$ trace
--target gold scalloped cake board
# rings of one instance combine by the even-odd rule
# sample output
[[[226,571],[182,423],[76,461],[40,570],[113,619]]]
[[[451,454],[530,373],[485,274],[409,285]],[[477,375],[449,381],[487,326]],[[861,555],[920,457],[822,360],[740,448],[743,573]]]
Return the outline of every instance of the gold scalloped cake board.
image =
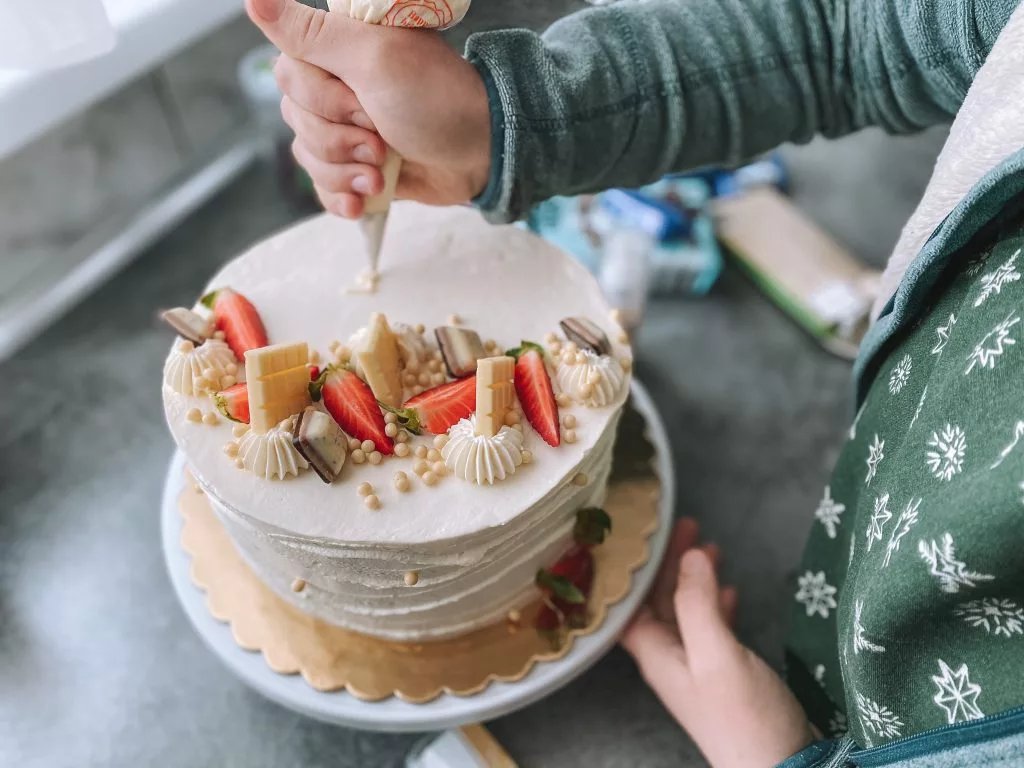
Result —
[[[206,605],[215,619],[230,624],[235,641],[245,650],[261,652],[271,670],[281,674],[300,674],[315,689],[326,692],[343,689],[360,699],[371,701],[395,695],[408,702],[426,703],[444,692],[465,696],[480,692],[493,680],[509,682],[523,678],[535,663],[555,660],[567,654],[575,637],[592,633],[602,624],[609,607],[629,594],[633,573],[649,559],[648,537],[657,529],[660,483],[652,468],[653,447],[644,435],[645,421],[627,403],[615,448],[615,462],[605,507],[613,522],[612,533],[595,551],[595,577],[589,604],[589,622],[584,628],[571,631],[557,650],[533,628],[540,600],[522,611],[518,627],[503,621],[449,640],[414,644],[385,641],[342,629],[301,612],[277,596],[255,576],[238,552],[188,471],[178,506],[184,519],[181,543],[192,558],[191,580],[207,594]]]

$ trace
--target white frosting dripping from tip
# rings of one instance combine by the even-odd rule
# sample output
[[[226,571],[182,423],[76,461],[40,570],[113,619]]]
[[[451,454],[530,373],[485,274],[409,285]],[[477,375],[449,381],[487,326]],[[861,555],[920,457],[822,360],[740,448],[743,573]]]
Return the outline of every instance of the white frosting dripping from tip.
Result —
[[[464,480],[481,485],[496,483],[515,473],[516,467],[522,464],[522,433],[505,425],[494,437],[475,434],[475,417],[462,420],[450,428],[448,441],[441,452],[446,465],[454,474]]]
[[[574,362],[567,362],[564,357],[558,362],[557,379],[560,389],[575,400],[589,407],[604,407],[615,401],[622,387],[625,377],[621,364],[609,356],[596,354],[590,351],[585,350],[575,353]]]
[[[279,425],[262,434],[250,429],[240,438],[238,456],[245,469],[266,479],[283,479],[289,475],[298,476],[301,471],[308,469],[309,464],[293,445],[293,435],[289,428],[293,419],[287,419]]]

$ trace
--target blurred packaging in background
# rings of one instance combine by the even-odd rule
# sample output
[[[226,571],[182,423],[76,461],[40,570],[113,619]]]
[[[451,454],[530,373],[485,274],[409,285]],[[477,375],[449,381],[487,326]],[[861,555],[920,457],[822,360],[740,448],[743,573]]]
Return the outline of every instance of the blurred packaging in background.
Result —
[[[0,4],[0,69],[50,69],[69,66],[109,52],[115,46],[116,36],[101,0],[3,0]],[[41,6],[45,6],[45,13],[40,13]]]

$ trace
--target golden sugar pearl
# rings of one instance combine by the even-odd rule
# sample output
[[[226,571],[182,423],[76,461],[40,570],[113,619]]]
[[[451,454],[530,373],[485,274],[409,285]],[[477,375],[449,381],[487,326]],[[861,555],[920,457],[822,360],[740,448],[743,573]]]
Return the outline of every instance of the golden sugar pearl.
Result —
[[[408,457],[410,454],[410,449],[407,443],[400,442],[395,445],[394,452],[397,457],[402,458]]]
[[[373,487],[370,483],[366,482],[361,482],[357,487],[357,493],[361,496],[369,496],[373,491]]]
[[[405,362],[404,369],[407,375],[410,374],[415,374],[419,372],[420,368],[420,360],[416,357],[411,357]]]
[[[235,462],[235,466],[239,469],[244,469],[244,461],[240,458],[236,458]]]
[[[528,450],[523,450],[521,453],[522,464],[528,464],[532,463],[533,459],[533,454]]]
[[[438,476],[432,471],[428,470],[422,474],[422,479],[425,484],[429,486],[434,486],[438,481]]]
[[[431,379],[431,383],[435,386],[439,386],[445,383],[446,377],[443,372],[437,372],[432,375]]]
[[[346,346],[342,346],[337,349],[336,356],[340,362],[347,362],[352,357],[352,352],[350,348]]]
[[[434,349],[430,354],[430,359],[436,360],[443,363],[443,353],[438,349]]]
[[[302,592],[306,588],[306,581],[300,578],[293,579],[291,586],[291,590],[296,593]]]
[[[514,624],[518,624],[521,620],[521,613],[518,609],[513,609],[508,611],[507,617],[508,621]]]
[[[402,430],[398,432],[395,439],[399,443],[407,443],[409,439],[409,434],[406,430]]]
[[[183,340],[178,343],[177,348],[180,353],[185,354],[191,353],[195,348],[195,346],[193,342],[189,340]]]
[[[413,465],[413,470],[416,475],[421,475],[428,471],[429,466],[425,459],[417,459]]]
[[[630,372],[633,367],[633,363],[632,359],[628,358],[622,358],[619,362],[624,372]]]
[[[341,346],[340,342],[336,340],[329,341],[328,348],[329,352],[333,355],[335,355]]]
[[[384,420],[386,424],[393,424],[397,423],[398,419],[397,413],[389,412],[384,413]]]
[[[435,462],[441,460],[441,455],[439,451],[435,449],[430,449],[426,455],[426,459],[431,462]]]
[[[352,460],[355,464],[363,464],[366,460],[366,454],[361,448],[357,448],[351,452],[350,456]]]
[[[617,324],[621,325],[623,317],[621,310],[617,308],[612,308],[609,313],[609,317],[611,321]]]
[[[559,393],[556,397],[556,401],[559,407],[565,408],[571,406],[572,402],[571,398],[568,394],[563,392],[564,393]]]
[[[395,472],[393,483],[396,489],[401,492],[405,492],[409,490],[410,486],[410,482],[408,476],[405,472]]]
[[[371,464],[376,465],[380,464],[383,458],[383,456],[381,452],[374,450],[368,456],[368,460]]]
[[[370,494],[364,498],[364,503],[367,508],[375,510],[380,508],[381,504],[380,500],[378,496],[374,494]]]
[[[563,434],[563,438],[565,442],[571,444],[577,442],[577,435],[576,431],[572,429],[567,429]]]
[[[565,365],[574,365],[575,361],[575,353],[571,353],[567,351],[562,351],[560,358],[561,363]]]
[[[236,384],[236,377],[230,374],[222,377],[220,381],[220,385],[222,389],[228,389]]]
[[[517,411],[511,410],[506,413],[504,420],[504,425],[511,426],[520,423],[520,417]]]
[[[436,373],[441,371],[442,363],[441,361],[435,359],[430,361],[427,366],[428,370],[432,373]]]
[[[449,436],[446,434],[439,434],[434,437],[433,442],[434,447],[439,450],[443,448],[449,441]]]
[[[419,323],[415,325],[415,331],[416,333],[421,335],[425,333],[425,325],[421,323]]]
[[[416,385],[417,381],[417,377],[414,373],[410,372],[406,372],[403,377],[403,383],[405,387],[410,388]],[[392,416],[395,414],[387,414]]]
[[[588,476],[584,473],[580,472],[575,475],[572,480],[572,483],[577,486],[586,486],[588,482]]]
[[[586,363],[587,359],[583,352],[576,352],[575,354],[574,361],[576,365],[582,365]]]
[[[362,442],[355,438],[348,438],[348,450],[353,451],[360,448]]]
[[[594,385],[598,384],[601,380],[601,376],[599,372],[595,370],[590,372],[587,379],[588,383]]]
[[[419,385],[425,387],[430,385],[431,379],[430,372],[424,371],[418,375],[418,381]]]
[[[419,579],[419,574],[415,571],[410,571],[404,574],[404,580],[405,584],[409,586],[413,586],[417,584]]]
[[[237,456],[239,451],[239,443],[231,441],[225,444],[224,451],[228,456],[233,458]]]
[[[578,345],[574,342],[570,341],[565,344],[564,350],[567,355],[575,355],[578,351]]]
[[[225,367],[226,373],[232,375],[236,375],[238,371],[238,366],[234,363],[228,363]]]
[[[369,453],[374,450],[374,441],[367,439],[363,440],[360,446],[364,453]]]
[[[569,429],[577,427],[577,419],[573,414],[568,414],[563,417],[563,425]]]
[[[222,341],[226,339],[226,335],[224,331],[220,330],[214,331],[214,338]]]
[[[593,393],[594,388],[592,384],[588,383],[583,385],[580,389],[580,395],[583,399],[587,399],[591,397]]]
[[[544,341],[548,344],[555,344],[558,340],[558,336],[553,332],[548,332],[544,337]]]
[[[560,343],[556,343],[549,346],[549,353],[553,356],[557,357],[561,355],[562,351],[562,347]]]
[[[385,429],[385,434],[389,437],[393,438],[396,437],[399,431],[399,428],[397,424],[393,422],[386,424]],[[388,413],[389,416],[393,416],[394,414]]]
[[[440,477],[444,476],[447,472],[447,468],[443,460],[439,460],[431,463],[431,470]]]
[[[249,424],[239,423],[233,426],[232,430],[232,434],[236,437],[240,437],[245,435],[249,430]]]
[[[428,453],[427,447],[423,445],[417,445],[414,451],[414,455],[418,458],[426,458]]]
[[[202,412],[197,408],[191,408],[186,414],[186,419],[191,422],[198,423],[202,421]]]
[[[626,332],[622,332],[617,336],[617,341],[621,344],[629,344],[630,340],[628,335]]]
[[[318,350],[311,350],[308,356],[309,362],[314,365],[320,364],[321,356]]]
[[[220,420],[218,415],[214,412],[211,411],[204,414],[202,420],[205,425],[212,426],[218,424]]]
[[[202,373],[202,377],[210,381],[217,381],[217,372],[211,367],[207,367],[209,368],[204,369]]]
[[[454,313],[448,316],[448,324],[454,326],[460,325],[463,321],[461,317],[457,314]]]

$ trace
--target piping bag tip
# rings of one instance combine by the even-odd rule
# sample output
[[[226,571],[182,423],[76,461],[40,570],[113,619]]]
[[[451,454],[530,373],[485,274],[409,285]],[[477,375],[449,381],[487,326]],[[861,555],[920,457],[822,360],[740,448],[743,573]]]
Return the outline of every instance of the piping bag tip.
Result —
[[[360,219],[360,227],[363,233],[365,245],[372,271],[377,273],[379,264],[381,250],[389,212],[389,208],[379,212],[365,212]]]

